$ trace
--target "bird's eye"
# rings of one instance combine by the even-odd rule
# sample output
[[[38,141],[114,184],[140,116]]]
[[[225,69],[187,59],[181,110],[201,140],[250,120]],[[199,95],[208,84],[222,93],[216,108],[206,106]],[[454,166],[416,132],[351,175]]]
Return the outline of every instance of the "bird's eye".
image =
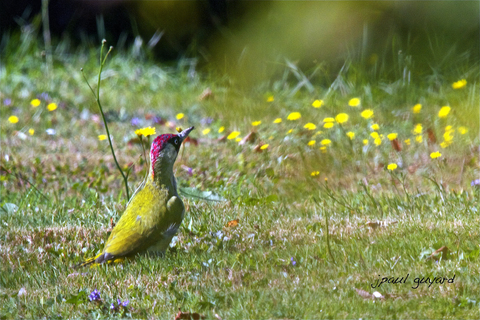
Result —
[[[178,138],[175,138],[174,141],[174,142],[177,146],[179,142]]]

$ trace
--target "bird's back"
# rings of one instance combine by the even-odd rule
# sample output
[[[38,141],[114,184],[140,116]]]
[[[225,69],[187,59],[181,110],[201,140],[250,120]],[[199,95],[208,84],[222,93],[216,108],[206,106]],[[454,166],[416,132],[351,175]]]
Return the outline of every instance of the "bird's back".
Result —
[[[148,250],[164,252],[168,246],[171,239],[178,229],[182,221],[184,213],[184,208],[183,203],[178,196],[173,195],[163,186],[159,187],[151,181],[147,181],[143,189],[136,193],[110,235],[104,249],[105,258],[110,259],[118,257],[134,255],[134,254]]]

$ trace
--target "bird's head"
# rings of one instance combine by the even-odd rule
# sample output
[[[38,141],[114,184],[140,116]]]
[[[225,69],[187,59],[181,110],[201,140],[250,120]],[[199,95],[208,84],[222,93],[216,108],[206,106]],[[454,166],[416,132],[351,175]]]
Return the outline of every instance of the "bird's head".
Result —
[[[163,134],[156,137],[152,143],[150,154],[151,160],[151,170],[152,178],[159,172],[169,171],[173,170],[173,165],[175,161],[182,143],[187,137],[194,127],[190,127],[177,134]]]

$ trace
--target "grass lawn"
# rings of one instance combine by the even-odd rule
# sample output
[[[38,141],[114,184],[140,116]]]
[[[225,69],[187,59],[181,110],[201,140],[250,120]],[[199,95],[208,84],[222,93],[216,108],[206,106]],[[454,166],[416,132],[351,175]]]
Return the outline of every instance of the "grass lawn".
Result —
[[[26,33],[12,38],[3,53],[0,77],[1,118],[0,201],[0,318],[173,318],[178,311],[197,312],[211,319],[310,318],[480,318],[480,250],[479,179],[479,63],[470,53],[446,55],[442,61],[432,60],[431,70],[416,70],[408,54],[388,60],[345,58],[344,68],[334,73],[326,63],[302,72],[286,59],[276,66],[275,77],[249,88],[235,86],[235,78],[204,71],[192,72],[192,64],[165,66],[146,58],[135,57],[129,51],[112,52],[102,74],[101,97],[119,163],[128,170],[131,191],[142,181],[148,167],[135,129],[152,126],[157,134],[175,132],[175,127],[196,126],[181,151],[175,169],[180,193],[187,208],[185,219],[165,258],[142,256],[120,264],[78,269],[70,267],[101,251],[112,223],[118,220],[127,202],[123,182],[111,156],[103,122],[80,68],[92,85],[97,82],[98,48],[73,50],[64,41],[54,46],[52,65],[47,64],[40,45]],[[89,301],[95,289],[101,298]],[[391,66],[381,61],[396,61]],[[118,306],[118,298],[127,306]]]

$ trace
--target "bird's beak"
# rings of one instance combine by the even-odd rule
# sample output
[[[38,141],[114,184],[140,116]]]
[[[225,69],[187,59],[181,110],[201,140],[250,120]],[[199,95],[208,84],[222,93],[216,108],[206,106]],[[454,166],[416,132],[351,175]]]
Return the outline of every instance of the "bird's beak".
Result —
[[[181,132],[177,135],[182,141],[186,139],[186,138],[189,134],[194,128],[193,126],[191,127],[186,129]]]

